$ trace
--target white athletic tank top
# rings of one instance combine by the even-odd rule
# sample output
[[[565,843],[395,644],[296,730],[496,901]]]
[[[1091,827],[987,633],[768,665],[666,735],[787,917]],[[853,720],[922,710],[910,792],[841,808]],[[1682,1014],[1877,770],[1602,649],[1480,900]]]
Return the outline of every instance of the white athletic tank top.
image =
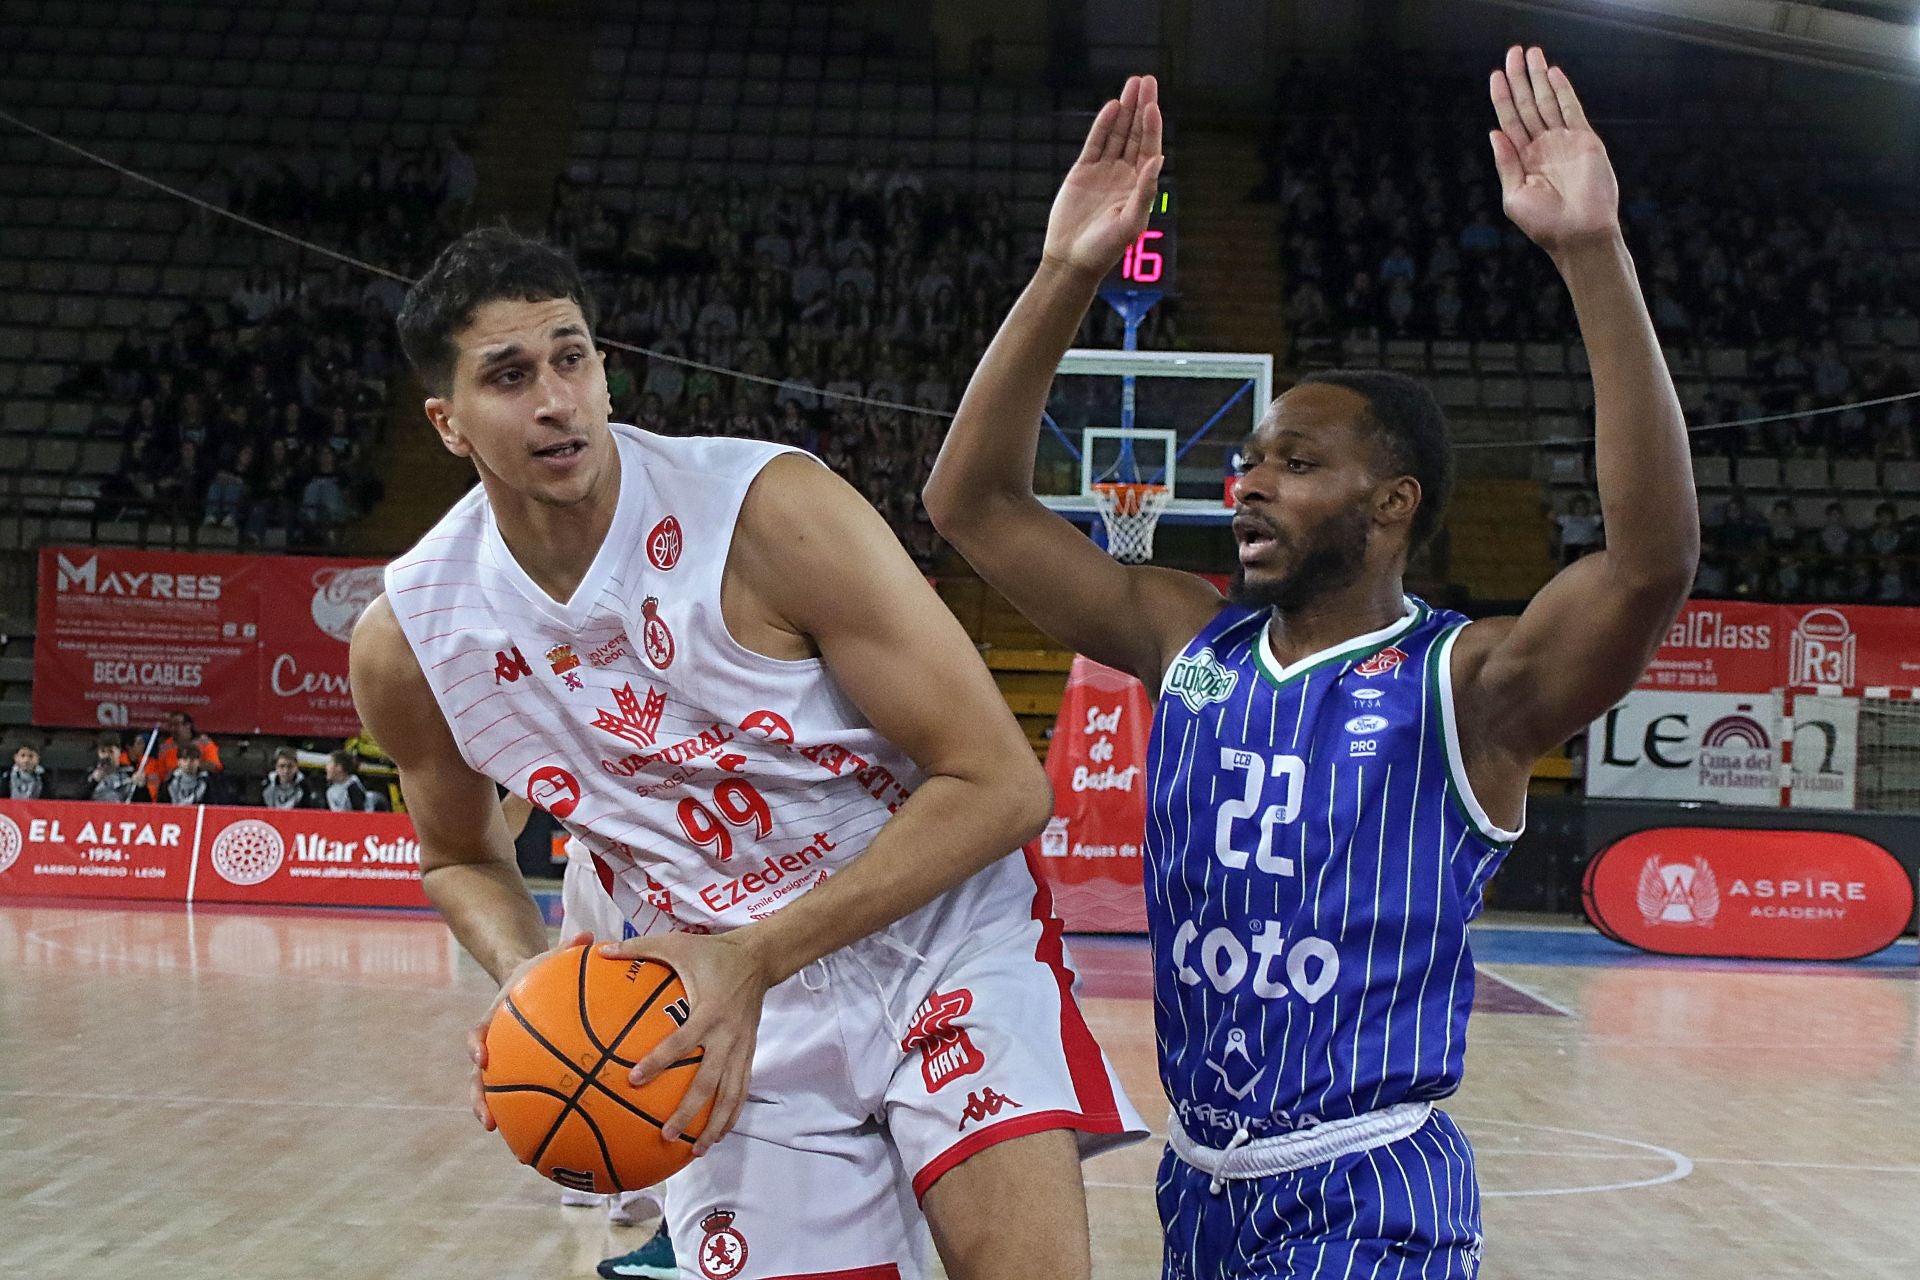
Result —
[[[613,423],[621,471],[616,511],[606,539],[570,601],[555,602],[524,573],[503,541],[479,485],[385,571],[387,596],[464,758],[471,767],[551,813],[590,853],[603,885],[638,932],[726,930],[765,918],[858,855],[923,778],[911,760],[879,734],[833,680],[823,661],[770,659],[740,646],[722,621],[721,584],[740,506],[753,479],[785,447],[749,440],[663,437]],[[968,929],[1035,910],[1035,882],[1021,859],[1008,857],[910,917],[907,942],[944,923]]]

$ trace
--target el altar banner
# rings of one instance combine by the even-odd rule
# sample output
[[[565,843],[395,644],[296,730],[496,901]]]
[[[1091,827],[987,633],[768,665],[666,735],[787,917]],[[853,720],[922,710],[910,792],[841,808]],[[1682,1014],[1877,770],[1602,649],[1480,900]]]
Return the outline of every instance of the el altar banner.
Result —
[[[1139,679],[1081,656],[1075,656],[1046,761],[1055,794],[1055,814],[1037,843],[1028,849],[1030,863],[1050,887],[1056,912],[1069,932],[1144,932],[1143,854],[1146,814],[1146,761],[1153,706]]]
[[[50,801],[0,801],[0,897],[66,897],[331,906],[424,907],[429,905],[420,886],[418,842],[405,815],[254,808]]]
[[[36,725],[145,728],[178,709],[191,713],[201,731],[347,737],[360,730],[347,682],[348,639],[361,612],[382,589],[382,568],[374,561],[301,557],[216,555],[89,548],[45,548],[40,554],[32,710]]]

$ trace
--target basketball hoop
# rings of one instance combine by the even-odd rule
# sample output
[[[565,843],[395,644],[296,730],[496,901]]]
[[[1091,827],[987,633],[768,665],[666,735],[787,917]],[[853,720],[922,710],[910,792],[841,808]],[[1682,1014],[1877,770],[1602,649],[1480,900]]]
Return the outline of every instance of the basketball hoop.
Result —
[[[1125,563],[1144,563],[1152,559],[1154,532],[1159,519],[1171,500],[1171,491],[1168,485],[1104,482],[1092,485],[1095,500],[1106,530],[1108,550],[1115,559]]]

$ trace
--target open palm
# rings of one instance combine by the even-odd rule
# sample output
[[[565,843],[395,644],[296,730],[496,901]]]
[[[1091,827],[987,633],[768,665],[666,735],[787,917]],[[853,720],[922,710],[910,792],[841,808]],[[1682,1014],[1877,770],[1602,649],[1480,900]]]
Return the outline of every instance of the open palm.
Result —
[[[1108,101],[1098,114],[1079,157],[1064,180],[1050,212],[1044,250],[1045,258],[1104,275],[1145,229],[1162,163],[1162,128],[1154,76],[1128,79],[1120,99]]]
[[[1523,51],[1517,46],[1508,51],[1504,69],[1492,72],[1490,92],[1501,129],[1490,134],[1507,215],[1526,235],[1550,253],[1585,242],[1611,237],[1618,232],[1618,185],[1604,146],[1589,124],[1570,82],[1559,67],[1550,67],[1539,47]]]

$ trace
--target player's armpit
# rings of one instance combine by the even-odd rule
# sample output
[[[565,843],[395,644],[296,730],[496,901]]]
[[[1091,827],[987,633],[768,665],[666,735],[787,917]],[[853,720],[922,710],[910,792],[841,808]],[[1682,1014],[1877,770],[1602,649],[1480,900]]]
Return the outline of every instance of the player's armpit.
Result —
[[[995,589],[1036,626],[1064,646],[1104,664],[1136,674],[1156,694],[1167,663],[1217,613],[1223,599],[1207,581],[1185,572],[1149,566],[1126,566],[1114,560],[1072,524],[1030,495],[978,494],[945,505],[935,527]]]

